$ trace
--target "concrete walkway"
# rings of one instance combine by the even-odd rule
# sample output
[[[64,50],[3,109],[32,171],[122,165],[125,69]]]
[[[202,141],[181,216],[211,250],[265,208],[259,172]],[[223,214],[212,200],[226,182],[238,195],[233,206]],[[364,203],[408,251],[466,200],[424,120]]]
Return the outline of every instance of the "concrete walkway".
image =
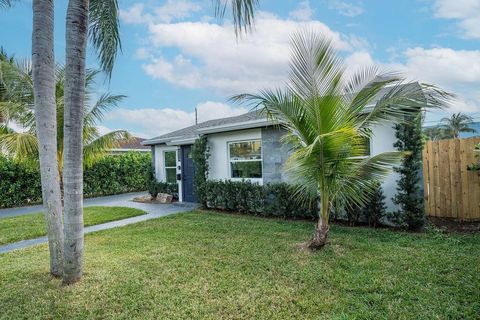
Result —
[[[199,206],[193,203],[154,204],[140,203],[131,201],[136,195],[145,195],[144,191],[143,193],[133,193],[104,197],[87,199],[83,202],[85,206],[116,206],[136,208],[147,212],[147,214],[115,221],[109,222],[88,227],[83,230],[85,234],[127,225],[173,214],[193,210]],[[0,254],[7,252],[32,246],[47,242],[47,236],[26,240],[0,246]],[[0,218],[11,216],[15,216],[42,211],[42,206],[27,207],[10,209],[4,209],[0,210]],[[13,213],[9,213],[8,210],[13,210]]]
[[[133,193],[128,193],[101,197],[89,198],[84,199],[84,207],[93,206],[125,206],[130,207],[131,200],[135,197],[147,194],[147,192],[137,192]],[[0,209],[0,218],[16,216],[34,213],[43,212],[43,209],[42,205],[32,205],[34,206],[29,206],[13,208]]]

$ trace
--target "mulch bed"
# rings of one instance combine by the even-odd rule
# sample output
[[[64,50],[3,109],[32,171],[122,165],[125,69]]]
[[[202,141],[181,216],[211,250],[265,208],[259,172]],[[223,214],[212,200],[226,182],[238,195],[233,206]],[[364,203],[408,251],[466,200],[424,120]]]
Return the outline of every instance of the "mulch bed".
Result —
[[[471,233],[480,231],[480,221],[460,221],[452,219],[442,218],[429,217],[428,219],[431,224],[437,228],[443,231],[450,233]]]

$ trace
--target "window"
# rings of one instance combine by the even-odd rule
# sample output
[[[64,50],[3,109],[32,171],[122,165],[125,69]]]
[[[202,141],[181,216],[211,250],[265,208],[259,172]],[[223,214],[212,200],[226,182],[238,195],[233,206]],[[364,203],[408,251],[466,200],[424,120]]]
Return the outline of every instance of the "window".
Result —
[[[231,173],[231,178],[262,178],[262,165],[261,142],[260,140],[254,140],[250,141],[234,142],[229,143],[230,171]]]
[[[165,181],[168,183],[176,183],[176,151],[165,151],[164,154],[165,175]]]
[[[361,137],[363,138],[360,138],[359,145],[362,147],[360,148],[359,149],[359,153],[360,151],[362,157],[366,157],[370,156],[371,151],[370,142],[370,138],[365,137]]]

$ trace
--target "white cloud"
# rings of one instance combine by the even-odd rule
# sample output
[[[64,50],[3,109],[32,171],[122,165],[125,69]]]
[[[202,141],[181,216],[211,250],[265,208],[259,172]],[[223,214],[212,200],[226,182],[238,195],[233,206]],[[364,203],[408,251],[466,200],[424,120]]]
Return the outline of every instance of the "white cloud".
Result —
[[[122,21],[128,24],[140,24],[145,23],[144,8],[144,4],[142,3],[137,3],[132,6],[126,10],[122,9],[121,8],[119,13],[122,20]]]
[[[417,47],[415,48],[410,48],[403,52],[405,63],[397,63],[388,65],[391,69],[403,71],[407,75],[413,79],[436,85],[452,93],[456,94],[458,99],[452,104],[450,112],[476,112],[480,111],[480,50],[456,50],[449,48],[436,48],[428,49]]]
[[[317,31],[332,39],[337,49],[342,50],[351,50],[352,46],[349,42],[349,38],[334,31],[324,24],[318,21],[299,21],[288,19],[282,19],[269,13],[258,12],[255,31],[237,40],[234,35],[232,24],[220,25],[204,21],[190,22],[181,22],[172,24],[162,23],[155,23],[149,24],[149,51],[154,57],[146,59],[143,68],[146,73],[155,78],[164,80],[177,85],[189,88],[205,88],[214,89],[225,94],[240,93],[266,87],[281,86],[287,75],[290,50],[289,45],[289,37],[295,32],[303,28]],[[163,53],[168,49],[173,49],[177,54],[172,57],[168,57]]]
[[[143,3],[138,3],[125,10],[120,9],[120,16],[125,23],[134,24],[140,24],[160,22],[165,23],[169,23],[173,21],[188,18],[193,13],[200,11],[201,7],[196,3],[185,0],[169,0],[163,5],[152,9],[150,8],[146,8]]]
[[[434,5],[434,15],[436,18],[453,19],[458,21],[458,26],[461,31],[462,37],[472,39],[480,39],[480,1],[476,0],[458,0],[454,1],[450,0],[435,0]]]
[[[289,15],[292,18],[296,20],[303,21],[310,21],[314,13],[314,9],[312,9],[308,0],[300,2],[298,8],[290,12]]]
[[[188,112],[172,108],[152,108],[134,109],[120,108],[109,112],[106,116],[106,121],[111,122],[120,122],[126,126],[134,128],[135,135],[149,138],[180,129],[195,124],[195,112]],[[203,122],[209,120],[238,115],[248,112],[248,109],[241,107],[233,107],[223,103],[210,101],[197,104],[198,116],[198,121]],[[101,130],[111,130],[105,127]]]
[[[349,17],[354,17],[360,15],[364,12],[363,8],[359,5],[353,4],[349,2],[345,1],[337,0],[328,0],[328,7],[337,11],[342,15]]]

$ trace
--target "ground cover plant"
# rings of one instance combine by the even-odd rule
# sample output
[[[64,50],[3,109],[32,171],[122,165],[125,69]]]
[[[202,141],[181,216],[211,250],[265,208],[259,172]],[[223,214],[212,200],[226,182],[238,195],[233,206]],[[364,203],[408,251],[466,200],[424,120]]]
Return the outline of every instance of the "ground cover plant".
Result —
[[[128,226],[86,235],[84,279],[75,286],[61,287],[61,281],[49,277],[47,245],[41,246],[0,255],[0,318],[140,319],[220,319],[332,319],[475,319],[480,312],[478,264],[480,265],[480,234],[448,235],[437,233],[410,233],[387,230],[333,225],[329,244],[324,250],[314,253],[298,249],[297,245],[311,233],[312,222],[278,220],[238,215],[197,211],[148,221]]]
[[[14,217],[0,218],[0,245],[14,242],[22,240],[30,239],[46,235],[46,230],[44,214],[40,212],[31,214],[18,216]],[[143,211],[135,208],[117,207],[101,207],[88,207],[84,209],[84,222],[85,226],[89,226],[145,214],[147,214]]]

